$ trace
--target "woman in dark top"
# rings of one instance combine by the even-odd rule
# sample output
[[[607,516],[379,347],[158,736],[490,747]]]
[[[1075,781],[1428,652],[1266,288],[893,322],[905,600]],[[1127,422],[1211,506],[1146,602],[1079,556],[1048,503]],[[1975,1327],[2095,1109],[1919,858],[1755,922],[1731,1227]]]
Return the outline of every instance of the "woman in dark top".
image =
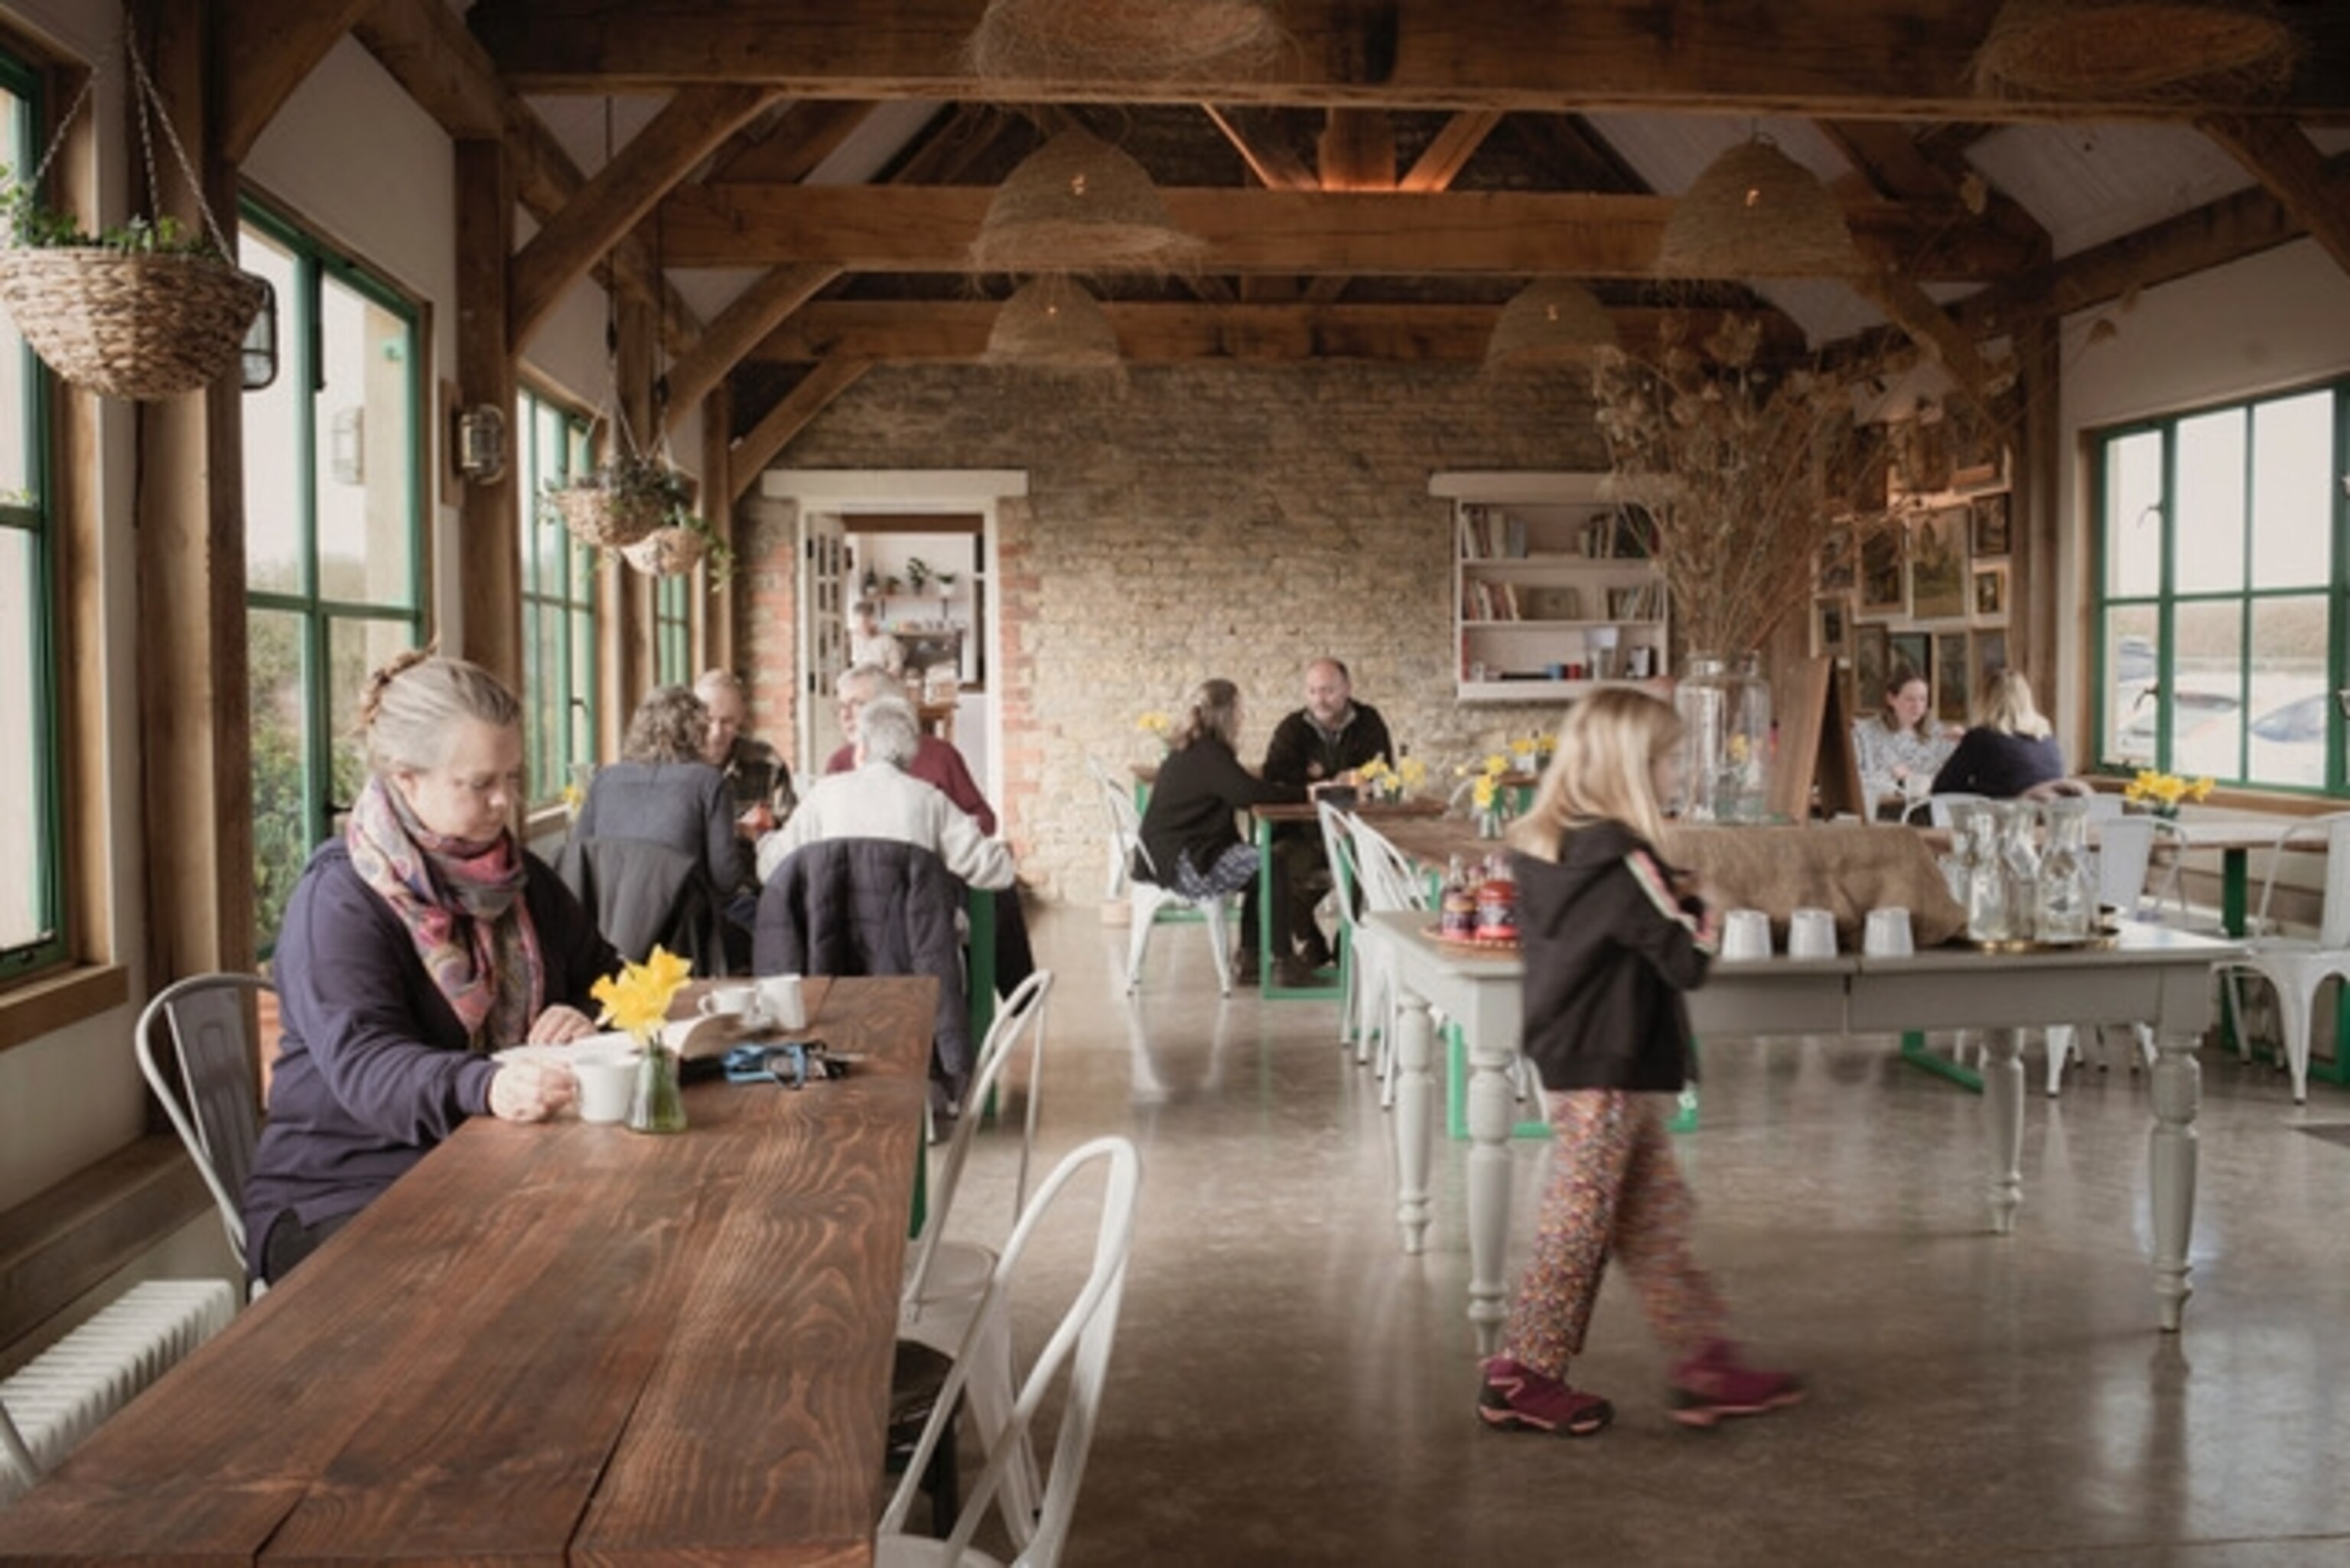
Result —
[[[702,862],[712,889],[723,896],[749,877],[749,847],[735,829],[733,795],[724,775],[702,758],[711,721],[708,707],[691,688],[669,685],[649,693],[632,717],[623,747],[623,760],[597,770],[571,834],[577,842],[601,837],[661,843]]]
[[[1159,770],[1139,827],[1142,846],[1150,862],[1146,878],[1197,899],[1243,891],[1236,958],[1237,979],[1253,984],[1257,975],[1256,915],[1258,850],[1241,836],[1234,814],[1259,804],[1304,801],[1310,797],[1305,785],[1270,783],[1249,774],[1236,759],[1235,744],[1242,724],[1242,701],[1233,682],[1220,678],[1204,680],[1189,698],[1170,739],[1170,752]]]
[[[1986,683],[1978,705],[1977,720],[1933,778],[1934,794],[1972,794],[1993,798],[2012,799],[2064,776],[2064,754],[2046,720],[2038,712],[2029,684],[2019,670],[2001,670]]]
[[[592,1034],[590,986],[618,961],[554,872],[518,846],[510,818],[522,792],[524,748],[517,700],[484,670],[464,662],[410,653],[371,676],[359,708],[371,777],[352,808],[346,835],[319,846],[292,895],[273,959],[284,1033],[244,1200],[249,1272],[275,1282],[473,1115],[525,1122],[546,1119],[573,1102],[576,1084],[563,1065],[494,1061],[491,1053],[520,1043],[563,1044]]]

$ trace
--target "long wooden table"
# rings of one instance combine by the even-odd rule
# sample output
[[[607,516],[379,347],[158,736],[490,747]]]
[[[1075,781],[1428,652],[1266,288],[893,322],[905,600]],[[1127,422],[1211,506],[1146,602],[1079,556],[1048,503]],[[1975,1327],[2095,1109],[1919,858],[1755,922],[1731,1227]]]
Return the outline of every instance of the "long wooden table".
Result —
[[[0,1520],[0,1563],[246,1563],[400,1559],[403,1563],[868,1563],[879,1503],[907,1212],[921,1127],[935,992],[930,978],[810,981],[808,1033],[865,1058],[847,1079],[798,1090],[718,1082],[688,1086],[689,1130],[662,1137],[567,1119],[531,1127],[474,1117],[238,1321],[121,1412]]]
[[[1690,995],[1691,1024],[1700,1034],[1736,1037],[1785,1033],[1889,1033],[1913,1029],[1970,1027],[1987,1031],[1988,1060],[1983,1071],[1992,1230],[2011,1232],[2020,1203],[2023,1073],[2018,1055],[2020,1031],[2051,1023],[2149,1022],[2157,1032],[2158,1056],[2151,1074],[2155,1121],[2150,1134],[2155,1285],[2162,1330],[2177,1331],[2190,1288],[2188,1248],[2196,1191],[2195,1118],[2199,1106],[2199,1066],[2192,1052],[2210,1015],[2210,965],[2242,950],[2230,942],[2129,924],[2116,949],[1998,955],[1946,947],[1899,959],[1862,956],[1715,963],[1707,985]],[[1469,1312],[1482,1350],[1491,1351],[1506,1315],[1502,1272],[1509,1210],[1510,1065],[1520,1045],[1522,969],[1516,953],[1477,953],[1430,937],[1425,911],[1369,913],[1357,928],[1367,950],[1391,967],[1400,995],[1396,1102],[1398,1216],[1407,1253],[1421,1251],[1430,1219],[1431,1004],[1462,1026],[1470,1054],[1468,1198],[1471,1269]]]
[[[1312,803],[1272,803],[1253,807],[1253,840],[1259,852],[1258,931],[1261,995],[1267,1000],[1318,1000],[1342,996],[1347,989],[1343,969],[1330,984],[1305,987],[1281,985],[1274,941],[1277,900],[1284,896],[1274,860],[1274,828],[1282,825],[1311,827],[1319,838],[1319,807]],[[1432,798],[1417,797],[1386,802],[1361,802],[1345,808],[1349,815],[1381,826],[1431,822],[1442,816],[1444,804]]]

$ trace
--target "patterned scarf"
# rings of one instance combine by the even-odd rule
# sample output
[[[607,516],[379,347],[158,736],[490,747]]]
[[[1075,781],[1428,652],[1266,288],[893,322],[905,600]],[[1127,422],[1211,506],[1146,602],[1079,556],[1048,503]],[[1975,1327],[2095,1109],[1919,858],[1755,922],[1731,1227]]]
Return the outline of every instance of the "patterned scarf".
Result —
[[[527,867],[509,832],[485,844],[446,838],[427,830],[381,778],[369,782],[350,813],[347,837],[352,862],[368,886],[386,900],[405,924],[426,970],[463,1024],[475,1054],[521,1042],[544,1004],[545,971],[539,943],[523,895]]]

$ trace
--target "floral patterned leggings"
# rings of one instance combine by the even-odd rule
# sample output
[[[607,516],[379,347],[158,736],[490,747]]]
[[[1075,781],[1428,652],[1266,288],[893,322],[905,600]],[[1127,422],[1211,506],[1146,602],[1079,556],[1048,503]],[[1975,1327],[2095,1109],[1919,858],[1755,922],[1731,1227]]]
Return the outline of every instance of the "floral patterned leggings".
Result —
[[[1571,1359],[1580,1352],[1609,1255],[1625,1267],[1656,1336],[1678,1360],[1726,1334],[1727,1311],[1714,1285],[1689,1251],[1689,1233],[1693,1204],[1672,1156],[1659,1107],[1666,1096],[1616,1090],[1576,1090],[1545,1095],[1555,1141],[1533,1256],[1523,1275],[1508,1322],[1502,1354],[1545,1376],[1565,1381]]]

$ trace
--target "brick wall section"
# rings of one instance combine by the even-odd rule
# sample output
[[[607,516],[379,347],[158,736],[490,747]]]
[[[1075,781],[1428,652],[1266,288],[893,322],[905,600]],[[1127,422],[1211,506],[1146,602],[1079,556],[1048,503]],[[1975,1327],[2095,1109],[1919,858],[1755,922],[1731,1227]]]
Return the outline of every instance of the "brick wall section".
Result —
[[[1357,694],[1381,710],[1399,742],[1444,769],[1555,717],[1549,707],[1456,702],[1448,503],[1427,493],[1432,472],[1473,470],[1589,470],[1606,466],[1586,388],[1575,374],[1494,379],[1451,367],[1132,368],[1121,378],[1065,379],[971,367],[877,369],[827,410],[776,461],[799,469],[1005,468],[1028,472],[1030,496],[1002,510],[994,590],[1004,657],[990,678],[1003,713],[1003,815],[1028,880],[1049,897],[1091,900],[1100,890],[1103,819],[1083,763],[1088,753],[1120,769],[1151,747],[1134,722],[1145,709],[1171,710],[1185,689],[1210,674],[1237,680],[1246,704],[1243,758],[1255,761],[1278,718],[1299,704],[1304,663],[1326,652],[1350,664]],[[752,708],[759,733],[790,734],[792,531],[788,518],[753,531],[743,644],[758,690]]]
[[[787,759],[795,759],[798,665],[795,630],[796,574],[796,511],[791,504],[753,500],[739,512],[735,524],[737,566],[734,586],[738,623],[735,643],[747,697],[746,732],[775,745]],[[797,761],[794,761],[795,779],[805,788]]]

